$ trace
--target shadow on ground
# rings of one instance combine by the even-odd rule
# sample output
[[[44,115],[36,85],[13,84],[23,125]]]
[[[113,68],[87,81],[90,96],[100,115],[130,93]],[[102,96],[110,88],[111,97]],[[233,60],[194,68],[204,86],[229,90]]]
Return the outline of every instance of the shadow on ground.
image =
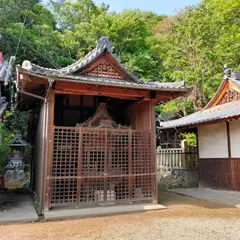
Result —
[[[158,192],[158,203],[163,205],[167,207],[173,206],[175,205],[179,206],[180,205],[190,205],[207,208],[210,209],[226,208],[230,208],[231,207],[222,204],[218,204],[203,200],[199,200],[191,197],[188,197],[165,191],[161,190],[159,191]]]
[[[22,222],[37,221],[38,217],[35,210],[32,199],[30,194],[19,194],[12,191],[11,191],[4,193],[0,193],[0,223]]]

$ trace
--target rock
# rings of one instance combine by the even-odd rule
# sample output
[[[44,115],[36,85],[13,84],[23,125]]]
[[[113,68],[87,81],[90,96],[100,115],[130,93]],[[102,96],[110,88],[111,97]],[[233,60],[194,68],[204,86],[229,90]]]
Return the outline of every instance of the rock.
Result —
[[[170,176],[172,174],[169,172],[165,172],[163,175],[164,178]]]
[[[166,184],[166,188],[168,189],[172,189],[173,187],[171,183],[167,183],[169,184]]]
[[[176,182],[173,182],[172,185],[173,188],[178,188],[179,186],[180,185]]]
[[[29,182],[25,182],[25,183],[21,185],[21,188],[30,188],[30,183]]]
[[[17,174],[16,180],[17,179],[19,181],[24,179],[25,177],[25,175],[24,170],[19,170]]]
[[[7,170],[4,177],[5,179],[5,181],[10,181],[14,180],[14,170]]]

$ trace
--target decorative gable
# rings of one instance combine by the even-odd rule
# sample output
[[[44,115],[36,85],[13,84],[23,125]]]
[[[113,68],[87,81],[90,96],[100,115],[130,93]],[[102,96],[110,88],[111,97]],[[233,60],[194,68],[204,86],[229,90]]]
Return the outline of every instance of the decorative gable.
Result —
[[[218,105],[224,104],[230,102],[234,100],[240,100],[240,93],[230,87],[229,87],[224,94],[217,104]]]
[[[94,76],[110,78],[123,79],[123,76],[118,73],[106,60],[102,60],[99,64],[91,69],[85,73],[85,75]]]
[[[105,103],[100,103],[100,105],[97,110],[95,114],[84,122],[85,123],[75,125],[78,126],[87,127],[102,128],[121,129],[127,129],[130,127],[122,126],[121,124],[117,124],[110,116],[107,110],[107,107]]]
[[[221,84],[218,90],[215,95],[209,103],[208,103],[204,109],[208,109],[214,107],[218,105],[220,105],[236,100],[240,100],[240,84],[238,81],[230,79],[225,79]]]

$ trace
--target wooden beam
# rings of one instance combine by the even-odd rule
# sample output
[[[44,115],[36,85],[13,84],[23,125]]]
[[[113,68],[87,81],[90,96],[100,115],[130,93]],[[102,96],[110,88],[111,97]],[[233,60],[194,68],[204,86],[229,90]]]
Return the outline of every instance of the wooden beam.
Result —
[[[233,90],[239,93],[240,93],[240,89],[238,85],[230,81],[229,84],[229,85],[231,88]]]
[[[218,106],[218,104],[223,97],[225,93],[226,93],[228,88],[229,88],[229,82],[227,81],[224,85],[221,91],[218,96],[217,96],[215,100],[211,105],[212,106],[207,107],[210,108],[215,107],[217,104]]]
[[[37,98],[44,101],[46,99],[44,97],[34,94],[27,92],[23,90],[19,90],[18,88],[18,92],[31,97]]]
[[[149,91],[147,90],[127,89],[112,87],[99,86],[83,84],[73,83],[56,82],[55,91],[56,93],[67,94],[89,95],[100,96],[107,96],[121,99],[138,100],[140,99],[138,98],[149,98]]]
[[[234,177],[235,177],[234,161],[231,160],[231,146],[230,131],[230,125],[229,121],[226,122],[227,138],[228,153],[228,157],[230,162],[230,183],[233,189],[234,189],[235,185],[235,181],[236,181]]]
[[[105,132],[105,144],[104,148],[105,146],[104,157],[104,171],[105,175],[104,180],[104,207],[108,206],[107,205],[107,192],[108,188],[107,183],[107,178],[106,176],[108,172],[108,130],[106,127]]]
[[[162,91],[164,92],[157,92],[157,94],[155,102],[157,104],[167,101],[168,101],[175,98],[182,96],[183,96],[183,93],[181,92],[168,92]]]
[[[140,99],[140,100],[129,105],[129,106],[136,103],[137,104],[141,104],[143,102],[149,101],[151,100],[147,98],[144,98]]]
[[[157,203],[157,180],[156,157],[156,130],[155,111],[155,106],[154,99],[153,99],[149,101],[149,110],[148,108],[150,121],[151,141],[151,154],[152,172],[152,197],[153,203]]]
[[[231,158],[231,147],[230,132],[230,128],[228,120],[226,123],[227,137],[228,151],[228,157]]]
[[[78,155],[78,159],[77,172],[77,176],[80,177],[81,177],[82,163],[82,129],[80,126],[79,131],[79,138]],[[77,181],[77,206],[80,202],[81,198],[81,178],[78,178]]]
[[[140,98],[134,97],[129,97],[121,96],[113,94],[105,94],[105,95],[94,93],[79,92],[73,91],[63,91],[65,92],[61,91],[58,90],[54,92],[57,94],[62,94],[77,95],[82,95],[97,96],[104,96],[114,98],[125,100],[129,100],[138,101],[139,99]]]
[[[46,170],[45,175],[46,179],[45,180],[45,204],[45,209],[49,209],[50,208],[51,190],[52,192],[51,185],[52,182],[50,182],[49,177],[52,176],[53,149],[54,143],[54,115],[55,99],[55,95],[54,91],[50,91],[49,95],[49,99],[47,103],[48,104],[47,111],[48,109],[47,117],[48,115],[47,124],[47,132],[48,130],[47,141],[48,145],[47,146],[47,158],[45,162],[46,166]]]
[[[129,176],[128,181],[128,196],[129,204],[132,204],[133,188],[134,183],[134,179],[132,175],[132,132],[131,129],[128,133],[128,172]]]

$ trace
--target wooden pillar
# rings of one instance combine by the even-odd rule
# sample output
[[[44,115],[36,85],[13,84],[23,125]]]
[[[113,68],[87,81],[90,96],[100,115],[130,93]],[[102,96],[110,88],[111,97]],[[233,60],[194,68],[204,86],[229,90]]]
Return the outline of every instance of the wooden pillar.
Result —
[[[155,204],[157,201],[157,179],[156,160],[156,129],[155,110],[155,104],[154,100],[150,100],[149,103],[149,111],[150,117],[149,115],[150,121],[150,129],[151,133],[150,135],[152,144],[151,145],[151,151],[152,169],[152,199]]]
[[[177,131],[178,130],[174,129],[174,148],[177,148],[178,146],[177,142],[178,140]]]
[[[231,148],[230,133],[230,128],[228,120],[226,123],[227,137],[228,152],[228,158],[231,158]]]
[[[106,127],[105,132],[105,149],[104,153],[105,151],[104,160],[104,201],[103,206],[106,207],[107,205],[107,183],[108,179],[107,174],[108,154],[108,130]]]
[[[231,150],[231,146],[230,129],[230,124],[227,120],[226,124],[227,138],[228,154],[228,161],[230,162],[228,162],[230,169],[230,188],[231,190],[235,190],[235,181],[236,183],[235,177],[234,160],[232,159]]]
[[[198,177],[199,187],[201,186],[201,168],[200,164],[201,164],[200,160],[200,156],[199,153],[200,155],[199,146],[199,129],[197,126],[196,135],[197,151],[197,162],[196,164],[198,173]]]
[[[82,160],[82,129],[80,126],[79,131],[79,138],[78,155],[78,159],[77,176],[77,206],[80,202],[81,196],[81,176]]]
[[[46,104],[47,104],[47,119],[46,117],[47,125],[47,129],[46,142],[47,150],[46,148],[47,155],[45,159],[45,177],[43,181],[45,180],[45,198],[44,209],[45,211],[49,210],[50,205],[51,191],[51,187],[52,179],[51,181],[52,171],[52,164],[53,152],[54,132],[54,109],[55,99],[55,95],[54,91],[50,90],[49,97]]]
[[[129,130],[128,135],[128,172],[129,176],[128,183],[128,199],[130,204],[132,204],[133,186],[134,178],[132,174],[132,130]]]
[[[187,141],[186,139],[185,139],[181,141],[182,157],[182,167],[186,169],[190,168],[189,167],[187,156],[186,154],[188,146]]]

